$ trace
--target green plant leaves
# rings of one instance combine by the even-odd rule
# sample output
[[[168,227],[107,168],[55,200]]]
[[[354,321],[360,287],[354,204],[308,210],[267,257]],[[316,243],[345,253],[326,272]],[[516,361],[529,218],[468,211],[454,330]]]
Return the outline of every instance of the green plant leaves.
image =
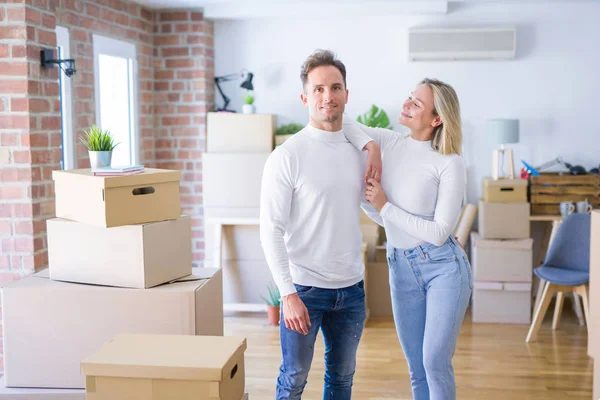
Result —
[[[88,130],[84,130],[85,135],[79,137],[80,141],[84,144],[89,151],[112,151],[120,143],[115,143],[113,138],[109,130],[103,130],[96,126],[97,125],[92,125]]]
[[[250,105],[254,103],[255,98],[254,96],[250,94],[246,94],[244,97],[244,103]]]
[[[285,135],[294,134],[298,132],[303,129],[304,129],[304,126],[299,124],[294,123],[290,123],[290,124],[283,125],[276,130],[276,135]]]
[[[378,108],[376,105],[372,105],[369,111],[363,114],[358,116],[357,121],[362,124],[371,127],[376,127],[390,129],[392,128],[390,121],[386,113],[383,109]]]
[[[267,285],[268,297],[261,296],[261,298],[265,301],[267,305],[276,306],[280,306],[280,293],[278,288],[275,284],[271,283],[270,282],[268,286]]]

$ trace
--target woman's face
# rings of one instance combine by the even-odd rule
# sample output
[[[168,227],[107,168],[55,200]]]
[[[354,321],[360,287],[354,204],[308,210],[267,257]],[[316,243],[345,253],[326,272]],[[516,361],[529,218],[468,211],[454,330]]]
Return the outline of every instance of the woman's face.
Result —
[[[399,123],[407,127],[413,131],[419,132],[424,130],[431,129],[441,124],[441,118],[433,113],[434,107],[434,96],[432,90],[428,85],[423,84],[416,87],[415,89],[403,103],[402,112],[398,119]]]

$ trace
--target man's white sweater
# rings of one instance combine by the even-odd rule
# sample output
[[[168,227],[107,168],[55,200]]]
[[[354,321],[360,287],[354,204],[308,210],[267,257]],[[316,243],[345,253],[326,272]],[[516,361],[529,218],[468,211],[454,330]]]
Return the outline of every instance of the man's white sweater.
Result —
[[[282,296],[296,292],[294,284],[334,289],[350,286],[362,280],[364,275],[361,251],[362,238],[359,225],[361,200],[365,186],[363,182],[366,165],[366,155],[348,142],[342,131],[332,132],[320,130],[309,125],[273,151],[266,163],[262,179],[260,217],[260,238],[268,265]],[[361,149],[371,138],[367,138],[362,146],[358,144]]]

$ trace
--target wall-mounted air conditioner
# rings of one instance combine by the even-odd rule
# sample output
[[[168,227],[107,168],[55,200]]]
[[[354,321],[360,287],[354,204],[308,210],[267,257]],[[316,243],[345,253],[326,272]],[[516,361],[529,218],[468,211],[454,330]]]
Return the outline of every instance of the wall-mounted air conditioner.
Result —
[[[514,59],[516,54],[516,28],[512,27],[494,28],[489,27],[485,28],[409,28],[409,61],[448,61],[471,60],[505,60]]]

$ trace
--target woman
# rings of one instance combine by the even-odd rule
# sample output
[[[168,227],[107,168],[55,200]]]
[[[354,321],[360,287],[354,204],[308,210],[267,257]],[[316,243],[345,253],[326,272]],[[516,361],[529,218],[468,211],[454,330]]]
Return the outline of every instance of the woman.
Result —
[[[348,140],[357,146],[363,143],[365,132],[380,145],[383,161],[381,184],[370,178],[365,195],[367,202],[363,207],[369,216],[385,228],[387,239],[387,255],[390,272],[390,284],[394,319],[398,335],[409,366],[414,400],[449,400],[457,398],[452,360],[459,332],[472,290],[471,269],[465,253],[453,236],[453,231],[461,211],[465,182],[465,169],[460,153],[462,139],[459,102],[455,90],[449,85],[435,79],[424,79],[404,103],[399,122],[410,129],[410,135],[400,134],[384,129],[366,127],[351,121],[345,121],[344,131]]]

